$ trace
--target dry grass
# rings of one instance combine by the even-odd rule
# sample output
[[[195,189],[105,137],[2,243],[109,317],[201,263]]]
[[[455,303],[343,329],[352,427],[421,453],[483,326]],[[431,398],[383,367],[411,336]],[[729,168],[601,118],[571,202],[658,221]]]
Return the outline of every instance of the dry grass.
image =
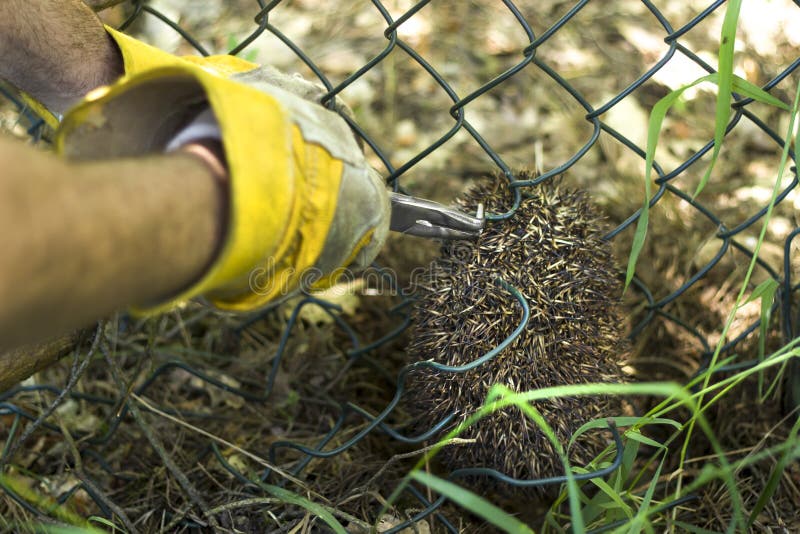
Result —
[[[82,481],[94,494],[80,488],[66,504],[80,517],[103,514],[100,504],[118,510],[117,521],[131,531],[184,531],[216,521],[221,531],[314,531],[321,524],[302,508],[277,500],[233,475],[233,469],[253,481],[270,465],[279,469],[268,479],[329,508],[352,531],[376,520],[374,512],[418,457],[420,447],[401,444],[376,431],[339,455],[311,461],[299,474],[291,474],[301,455],[289,448],[269,449],[281,440],[331,450],[357,434],[367,422],[351,413],[331,437],[343,404],[351,402],[376,415],[392,399],[397,371],[409,362],[406,331],[357,359],[349,356],[353,344],[346,330],[310,303],[290,330],[270,395],[262,399],[294,302],[269,312],[243,329],[244,318],[215,313],[197,304],[143,323],[113,318],[104,329],[103,345],[72,392],[112,400],[107,404],[78,396],[66,400],[24,444],[10,460],[8,475],[37,494],[55,498]],[[585,109],[537,68],[528,68],[466,106],[467,118],[512,168],[539,167],[546,172],[566,162],[592,135]],[[612,7],[592,2],[539,52],[539,58],[558,70],[593,106],[600,106],[654,63],[667,46],[646,36],[660,28],[640,2],[621,2]],[[498,3],[433,2],[400,29],[400,35],[464,96],[519,62],[527,37],[512,15]],[[354,108],[357,119],[396,167],[435,143],[452,125],[449,97],[414,60],[397,50],[340,95]],[[635,339],[631,366],[637,378],[685,380],[698,370],[705,343],[713,346],[743,277],[746,256],[729,251],[715,268],[664,309]],[[317,62],[336,84],[386,47],[381,19],[371,2],[331,3],[296,0],[279,5],[269,18]],[[653,209],[650,234],[637,272],[656,300],[669,296],[707,264],[718,249],[717,224],[669,193]],[[731,228],[762,207],[779,151],[758,129],[744,124],[732,133],[712,183],[698,200]],[[613,226],[625,220],[641,203],[643,160],[606,134],[563,178],[564,186],[585,188]],[[401,184],[415,194],[449,202],[496,166],[474,140],[461,131],[401,176]],[[718,437],[735,458],[785,439],[789,423],[776,400],[756,403],[753,384],[743,384],[716,408],[713,420]],[[253,3],[209,1],[201,11],[191,2],[169,2],[178,21],[214,52],[252,32]],[[669,170],[700,147],[713,131],[713,100],[701,90],[668,118],[658,158]],[[667,69],[601,118],[643,146],[647,112],[656,100],[681,82],[679,69]],[[359,293],[340,315],[365,344],[396,330],[404,318],[389,311],[400,299]],[[759,46],[756,31],[744,29],[745,50],[736,62],[756,84],[770,79],[796,55],[788,29],[774,35],[775,49]],[[760,530],[798,529],[798,471],[793,465],[757,525]],[[413,268],[427,265],[435,255],[435,245],[397,237],[390,240],[380,262],[394,268],[403,287]],[[680,519],[705,528],[723,528],[730,513],[729,497],[722,487],[710,486]],[[783,241],[797,223],[792,195],[776,209],[763,259],[780,273]],[[250,47],[260,61],[308,74],[307,68],[275,37],[265,34]],[[538,35],[566,12],[563,2],[516,2]],[[181,52],[191,50],[151,17],[132,27],[144,39]],[[773,461],[737,474],[748,507],[757,499]],[[7,496],[0,500],[0,529],[41,520]],[[38,391],[18,393],[9,400],[34,418],[54,402],[54,393]],[[714,52],[718,21],[717,15],[691,33],[690,44],[701,53]],[[73,362],[67,361],[35,377],[31,384],[66,384]],[[642,293],[634,289],[625,295],[630,328],[646,315]],[[699,13],[698,1],[664,7],[676,25]],[[0,99],[0,129],[23,135],[11,107]],[[481,531],[481,524],[452,506],[445,514],[464,531]],[[177,360],[208,377],[201,379],[180,366],[165,371],[145,390],[138,389],[166,362]],[[696,164],[673,183],[691,193],[704,169]],[[626,230],[611,243],[620,266],[629,251],[632,231]],[[759,315],[756,304],[744,310],[731,332],[739,334]],[[422,507],[408,497],[393,508],[395,518],[407,518]],[[110,23],[120,23],[131,8],[123,4],[103,13]],[[131,401],[142,413],[118,418],[119,399]],[[773,110],[759,109],[764,120],[777,130],[785,120]],[[689,470],[699,468],[709,450],[698,442]],[[744,360],[756,354],[753,336],[737,347]],[[0,440],[11,434],[14,416],[1,415]],[[386,2],[395,15],[410,7],[411,1]],[[773,93],[787,101],[787,84],[780,84]],[[389,421],[409,422],[403,407]],[[224,388],[239,388],[254,397],[249,400]],[[108,361],[119,366],[119,384]],[[776,331],[769,344],[781,344]]]

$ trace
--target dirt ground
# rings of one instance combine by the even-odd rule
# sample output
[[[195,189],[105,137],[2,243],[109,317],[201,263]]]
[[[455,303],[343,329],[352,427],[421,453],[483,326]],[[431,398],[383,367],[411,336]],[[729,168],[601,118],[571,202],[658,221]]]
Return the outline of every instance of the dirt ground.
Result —
[[[422,511],[435,496],[423,489],[417,497],[407,493],[380,519],[377,515],[397,484],[420,457],[424,444],[405,442],[369,422],[393,404],[399,370],[408,364],[408,299],[357,281],[343,294],[329,293],[311,301],[296,300],[248,317],[220,313],[194,303],[158,318],[138,322],[123,314],[102,323],[96,350],[88,338],[74,361],[91,360],[72,392],[16,452],[11,470],[18,495],[33,492],[41,497],[38,508],[76,488],[66,503],[76,516],[113,515],[127,531],[187,531],[207,528],[210,514],[229,532],[311,532],[323,528],[310,510],[287,503],[284,487],[322,506],[351,531],[363,531],[378,519],[385,530]],[[579,3],[525,0],[514,2],[425,2],[397,31],[399,46],[339,92],[372,144],[366,151],[371,163],[412,194],[450,203],[479,177],[509,169],[560,175],[563,186],[585,189],[607,217],[609,230],[624,224],[644,201],[644,156],[610,135],[615,130],[636,147],[645,147],[649,112],[660,98],[706,72],[680,50],[647,81],[598,116],[604,130],[585,116],[604,107],[668,54],[667,30],[645,3],[633,1]],[[708,186],[692,199],[709,161],[708,155],[679,173],[652,210],[649,234],[637,270],[638,282],[623,298],[634,350],[627,363],[633,379],[689,381],[715,346],[742,283],[761,224],[748,224],[728,242],[718,232],[737,228],[769,203],[782,148],[768,133],[785,136],[790,114],[760,103],[746,106],[757,120],[745,117],[731,130]],[[378,5],[395,19],[418,5],[409,0],[341,2],[298,0],[283,2],[269,12],[268,23],[308,56],[335,88],[387,49],[386,24]],[[768,8],[744,1],[735,56],[735,73],[760,86],[774,79],[800,59],[800,10],[789,0],[774,0]],[[780,390],[762,403],[752,380],[737,387],[708,414],[731,462],[787,441],[794,418],[786,416]],[[223,53],[250,37],[257,26],[258,3],[244,0],[153,0],[145,4],[190,33],[210,53]],[[655,160],[668,175],[713,138],[715,91],[708,83],[687,92],[665,119]],[[796,278],[800,269],[790,235],[797,227],[798,196],[790,189],[774,210],[748,292],[766,278]],[[709,530],[724,530],[730,518],[730,497],[722,484],[701,488],[688,503],[656,519],[658,530],[677,520]],[[800,471],[791,464],[781,477],[778,491],[754,524],[758,532],[800,531]],[[76,364],[70,358],[24,383],[28,388],[0,397],[34,419],[51,405]],[[397,287],[408,288],[413,270],[427,265],[437,255],[437,243],[393,235],[377,262],[394,273]],[[255,38],[240,56],[312,78],[312,70],[270,29]],[[171,53],[195,53],[189,43],[152,13],[142,12],[128,28],[132,34]],[[678,39],[681,45],[714,67],[723,13],[720,7]],[[736,472],[748,513],[764,489],[775,458]],[[675,30],[702,14],[707,2],[653,2]],[[10,101],[0,96],[0,128],[24,139],[29,124]],[[7,493],[0,497],[0,528],[37,517]],[[760,305],[754,301],[740,308],[725,341],[741,336],[759,319]],[[538,49],[533,62],[489,90],[485,85],[524,62],[530,38],[521,17],[537,39],[558,28]],[[457,531],[485,531],[479,520],[449,503],[441,511]],[[0,413],[0,436],[10,444],[31,423],[9,410]],[[633,226],[629,224],[610,240],[622,273],[631,248]],[[100,12],[107,24],[118,25],[137,12],[130,2]],[[743,362],[758,356],[755,332],[728,350]],[[792,103],[798,76],[793,72],[769,91],[783,102]],[[685,468],[688,479],[701,468],[710,450],[707,443],[697,443]],[[767,346],[776,350],[784,341],[778,313],[768,331]],[[453,100],[477,94],[462,110],[465,124],[454,132]],[[385,421],[402,430],[410,420],[401,403]],[[664,473],[658,497],[668,501],[676,473]],[[418,524],[418,531],[444,531],[443,522],[430,518]],[[301,447],[338,453],[305,462]],[[132,400],[139,413],[121,411],[119,399]],[[781,178],[782,189],[794,187],[789,169]],[[577,14],[559,25],[577,4]]]

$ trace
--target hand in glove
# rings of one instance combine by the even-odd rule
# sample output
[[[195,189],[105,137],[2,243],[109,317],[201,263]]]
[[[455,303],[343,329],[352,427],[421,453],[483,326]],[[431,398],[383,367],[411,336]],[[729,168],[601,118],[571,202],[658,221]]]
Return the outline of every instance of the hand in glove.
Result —
[[[262,306],[304,286],[321,286],[333,282],[332,274],[343,268],[359,269],[369,264],[382,246],[389,227],[389,196],[378,174],[368,164],[347,123],[336,113],[316,103],[323,91],[313,84],[226,55],[207,58],[176,58],[119,33],[109,30],[122,52],[126,74],[118,83],[91,92],[84,101],[66,115],[56,142],[57,150],[74,160],[96,160],[164,152],[187,125],[210,108],[195,131],[218,127],[229,176],[229,212],[226,235],[218,256],[200,280],[166,303],[154,303],[154,311],[202,294],[221,309],[248,310]]]

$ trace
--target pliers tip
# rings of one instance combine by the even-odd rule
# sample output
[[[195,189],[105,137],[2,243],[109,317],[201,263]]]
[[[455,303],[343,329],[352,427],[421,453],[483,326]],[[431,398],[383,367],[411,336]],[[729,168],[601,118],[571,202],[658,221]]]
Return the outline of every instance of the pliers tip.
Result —
[[[470,239],[475,238],[482,232],[485,222],[483,204],[479,205],[475,216],[471,216],[454,209],[445,207],[441,204],[431,201],[398,193],[391,193],[391,203],[392,207],[390,229],[397,232],[421,237],[453,240],[458,239]]]

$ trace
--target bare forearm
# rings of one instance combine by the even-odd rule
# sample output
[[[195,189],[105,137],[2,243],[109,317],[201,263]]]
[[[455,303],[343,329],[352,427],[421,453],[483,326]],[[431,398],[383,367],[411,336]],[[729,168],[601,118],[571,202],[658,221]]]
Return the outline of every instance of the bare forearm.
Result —
[[[0,76],[46,105],[52,111],[62,113],[92,88],[110,83],[122,74],[122,62],[117,48],[92,10],[79,0],[0,0]]]
[[[224,194],[221,184],[200,160],[185,154],[104,162],[72,164],[19,143],[0,138],[0,271],[0,350],[79,328],[120,308],[153,304],[171,296],[195,281],[213,260],[223,230]]]

